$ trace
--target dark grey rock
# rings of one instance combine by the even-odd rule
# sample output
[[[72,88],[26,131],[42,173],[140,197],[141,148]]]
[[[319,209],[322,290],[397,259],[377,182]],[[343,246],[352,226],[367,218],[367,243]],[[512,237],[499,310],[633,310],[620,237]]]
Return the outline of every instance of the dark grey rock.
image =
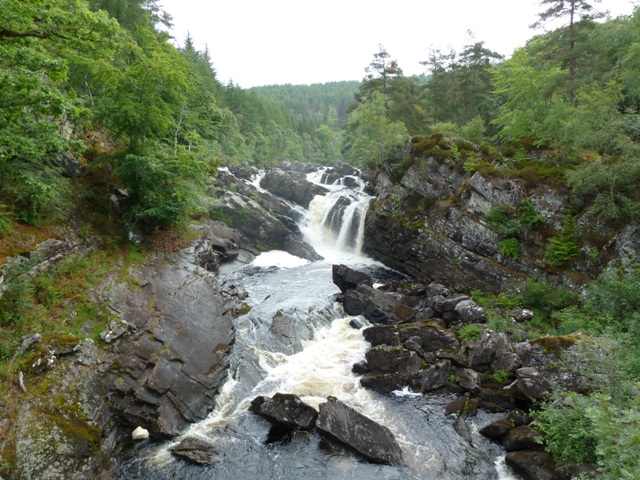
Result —
[[[530,450],[543,447],[540,443],[535,440],[540,438],[541,434],[528,425],[521,425],[509,431],[502,439],[502,444],[507,451]]]
[[[481,388],[481,379],[479,374],[475,371],[471,369],[467,368],[455,368],[453,369],[455,381],[463,388],[468,391],[472,393],[479,393]]]
[[[516,371],[518,391],[526,398],[533,401],[546,400],[551,390],[551,384],[540,371],[533,367],[524,367],[517,370]]]
[[[539,451],[529,451],[525,450],[521,451],[511,452],[506,455],[505,462],[512,469],[526,480],[555,480],[555,464],[551,455],[545,452]]]
[[[479,433],[486,437],[494,440],[499,439],[503,437],[510,431],[514,428],[512,421],[508,418],[501,418],[501,419],[494,421],[483,427],[479,431]]]
[[[441,360],[434,364],[430,365],[423,369],[413,378],[411,386],[419,391],[426,392],[438,389],[448,384],[451,371],[451,363],[447,360]]]
[[[328,192],[325,188],[307,181],[305,175],[292,172],[285,172],[279,169],[272,169],[261,179],[260,186],[273,194],[297,204],[307,209],[310,203],[316,195],[324,195]]]
[[[214,445],[200,438],[194,437],[186,437],[177,445],[171,449],[173,455],[195,464],[203,466],[215,464],[219,459],[219,455]]]
[[[390,430],[386,427],[382,426],[333,397],[328,397],[328,401],[319,406],[320,411],[316,424],[316,428],[321,435],[329,440],[344,446],[372,462],[393,465],[403,465],[401,450]]]
[[[372,285],[372,279],[367,273],[355,270],[343,264],[337,265],[333,264],[332,267],[332,282],[344,293],[348,290],[355,289],[359,284]]]
[[[260,415],[275,424],[287,427],[293,429],[311,430],[314,426],[318,414],[314,408],[300,400],[298,396],[291,394],[275,393],[272,398],[268,398],[261,396],[257,397],[252,401],[250,409],[253,413]]]
[[[359,284],[356,290],[362,300],[363,316],[372,323],[377,324],[397,324],[410,322],[415,316],[415,311],[393,296],[375,289],[365,284]]]

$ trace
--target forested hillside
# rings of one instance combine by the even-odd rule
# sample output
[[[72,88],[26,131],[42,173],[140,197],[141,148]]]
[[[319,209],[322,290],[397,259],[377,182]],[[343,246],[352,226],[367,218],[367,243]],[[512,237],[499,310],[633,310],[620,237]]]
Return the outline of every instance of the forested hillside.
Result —
[[[280,101],[286,108],[292,112],[305,130],[327,124],[340,128],[344,125],[349,110],[354,103],[354,97],[360,85],[359,81],[344,81],[342,82],[331,82],[323,84],[301,85],[274,85],[252,88],[252,90],[263,95],[272,97]]]

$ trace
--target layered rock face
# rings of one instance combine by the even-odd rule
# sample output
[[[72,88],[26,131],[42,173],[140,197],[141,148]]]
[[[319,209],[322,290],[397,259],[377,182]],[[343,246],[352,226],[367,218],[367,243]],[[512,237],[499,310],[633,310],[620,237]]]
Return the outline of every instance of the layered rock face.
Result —
[[[562,225],[563,211],[571,199],[568,193],[541,184],[534,190],[526,189],[523,182],[515,179],[484,178],[480,173],[466,174],[431,158],[417,158],[397,182],[393,182],[385,171],[370,175],[371,193],[377,196],[368,210],[363,251],[386,264],[425,282],[433,281],[444,284],[458,291],[467,292],[477,289],[494,292],[508,290],[529,277],[545,277],[570,284],[576,282],[571,276],[550,269],[545,261],[545,251],[549,236],[557,233]],[[640,246],[640,230],[637,223],[625,226],[620,230],[602,225],[582,215],[576,220],[582,238],[588,238],[569,269],[592,277],[596,275],[609,259],[628,258],[631,250]],[[485,220],[485,215],[493,208],[504,205],[515,211],[526,198],[546,221],[544,228],[522,229],[517,235],[521,255],[514,257],[501,252],[499,245],[503,239]],[[599,264],[590,259],[588,253],[594,247],[600,254]]]
[[[230,286],[224,286],[219,290],[214,276],[200,269],[187,257],[178,255],[142,268],[135,274],[142,286],[136,291],[113,291],[110,304],[119,312],[120,321],[128,326],[128,334],[119,339],[115,347],[116,358],[108,372],[109,395],[108,402],[116,415],[131,426],[140,425],[148,429],[154,438],[177,436],[188,424],[204,419],[213,407],[215,396],[226,377],[229,351],[234,340],[232,318],[239,293]]]

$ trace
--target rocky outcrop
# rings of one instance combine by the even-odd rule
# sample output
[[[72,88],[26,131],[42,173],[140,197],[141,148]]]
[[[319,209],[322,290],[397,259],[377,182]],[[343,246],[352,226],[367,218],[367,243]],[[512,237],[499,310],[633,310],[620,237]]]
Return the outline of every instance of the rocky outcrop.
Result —
[[[393,435],[388,428],[380,425],[346,405],[334,397],[329,397],[327,402],[320,404],[316,428],[322,436],[345,447],[372,462],[393,465],[403,465],[402,452]]]
[[[532,188],[519,179],[487,177],[478,172],[472,174],[462,173],[446,160],[416,156],[407,161],[401,178],[392,180],[385,171],[369,171],[370,192],[376,196],[367,213],[364,252],[388,265],[413,276],[421,281],[442,283],[462,292],[478,289],[485,291],[505,291],[523,283],[527,277],[544,278],[573,285],[577,279],[551,268],[545,263],[545,251],[549,238],[558,232],[562,225],[562,213],[569,201],[569,193],[543,184]],[[577,219],[584,245],[568,270],[584,272],[586,277],[595,276],[607,261],[619,258],[627,262],[631,253],[640,243],[640,230],[636,221],[620,230],[600,224],[585,216]],[[520,254],[516,258],[501,250],[500,242],[505,238],[484,218],[491,209],[504,205],[516,213],[523,199],[527,199],[546,223],[542,228],[520,228],[516,235]],[[586,253],[594,247],[601,252],[603,263],[598,267]]]
[[[244,238],[243,247],[257,252],[271,250],[282,250],[296,256],[310,260],[317,260],[321,258],[303,239],[300,231],[293,221],[286,222],[263,207],[251,197],[230,191],[225,191],[224,195],[223,204],[216,207],[214,216],[242,233]]]
[[[272,169],[261,179],[260,186],[271,193],[303,207],[307,208],[316,195],[324,195],[328,192],[325,188],[307,181],[304,174],[296,172],[288,172],[278,169]]]
[[[232,320],[235,305],[240,301],[231,289],[225,286],[220,290],[215,277],[197,268],[192,257],[178,255],[160,259],[134,272],[142,287],[137,290],[114,289],[109,295],[110,305],[130,327],[130,334],[118,340],[115,345],[116,358],[108,371],[109,405],[122,422],[133,426],[140,425],[148,429],[152,437],[165,438],[178,435],[190,423],[204,419],[213,406],[215,397],[226,376],[230,346],[234,340]]]

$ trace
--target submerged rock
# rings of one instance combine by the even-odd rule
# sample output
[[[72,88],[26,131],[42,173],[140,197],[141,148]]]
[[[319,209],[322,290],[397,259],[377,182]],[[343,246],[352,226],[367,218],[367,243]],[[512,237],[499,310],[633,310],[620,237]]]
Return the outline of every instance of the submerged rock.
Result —
[[[214,446],[214,445],[207,441],[196,437],[186,437],[176,446],[172,448],[172,454],[177,457],[198,465],[204,466],[214,464],[218,459],[218,452]]]
[[[346,447],[372,462],[393,465],[403,465],[402,453],[399,446],[390,430],[351,408],[334,397],[328,397],[327,401],[319,406],[320,411],[316,424],[316,428],[321,435],[331,441]]]

